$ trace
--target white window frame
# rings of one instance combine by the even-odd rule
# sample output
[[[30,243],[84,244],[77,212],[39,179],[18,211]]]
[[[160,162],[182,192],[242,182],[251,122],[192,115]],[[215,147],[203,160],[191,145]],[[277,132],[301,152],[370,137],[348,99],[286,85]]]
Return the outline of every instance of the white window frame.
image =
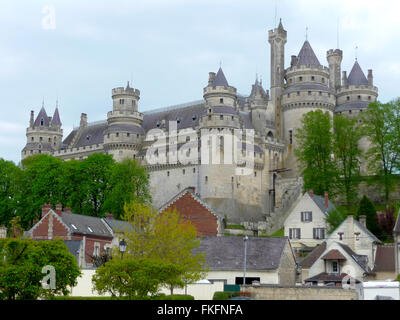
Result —
[[[301,221],[304,222],[312,222],[312,211],[305,211],[301,212]]]
[[[299,228],[289,228],[289,239],[297,239],[297,240],[301,239],[301,229]]]

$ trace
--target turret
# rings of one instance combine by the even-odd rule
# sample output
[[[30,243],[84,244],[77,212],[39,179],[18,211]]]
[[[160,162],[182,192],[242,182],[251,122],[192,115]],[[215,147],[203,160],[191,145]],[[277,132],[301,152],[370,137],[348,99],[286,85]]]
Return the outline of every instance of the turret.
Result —
[[[341,63],[343,58],[343,54],[342,50],[337,49],[335,50],[332,49],[327,52],[327,59],[329,66],[329,85],[330,89],[336,92],[340,87],[341,85]]]
[[[228,106],[234,108],[235,110],[238,108],[237,93],[236,88],[229,85],[224,73],[220,67],[217,74],[210,72],[209,75],[208,85],[204,88],[203,92],[204,92],[203,96],[206,102],[206,107],[221,106]]]
[[[123,110],[138,111],[138,102],[140,98],[140,91],[136,89],[131,88],[129,82],[129,80],[126,87],[127,88],[119,87],[112,90],[113,108],[114,111],[119,110]]]

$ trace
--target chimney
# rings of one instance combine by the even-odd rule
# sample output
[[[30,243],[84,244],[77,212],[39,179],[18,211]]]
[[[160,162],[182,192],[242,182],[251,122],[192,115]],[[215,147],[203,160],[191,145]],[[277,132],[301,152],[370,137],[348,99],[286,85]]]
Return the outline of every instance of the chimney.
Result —
[[[61,203],[57,203],[56,206],[56,211],[55,209],[57,216],[58,214],[61,218],[62,214],[62,205]]]
[[[208,86],[212,86],[213,83],[215,79],[216,74],[213,72],[209,72],[209,75]]]
[[[359,221],[366,229],[366,217],[365,215],[361,215],[360,217],[359,215]]]
[[[42,207],[42,213],[41,217],[43,218],[49,211],[52,208],[50,203],[44,203]]]
[[[87,114],[85,113],[83,113],[81,114],[80,127],[86,127],[87,125]]]
[[[113,221],[114,217],[112,213],[107,213],[109,212],[105,213],[105,217],[108,219],[112,219]]]
[[[328,196],[328,192],[325,192],[325,208],[327,209],[329,207]]]
[[[347,87],[348,85],[347,73],[348,72],[344,71],[342,73],[342,85],[343,87]]]
[[[190,187],[187,188],[194,193],[195,193],[195,187],[192,186]]]
[[[310,189],[309,194],[312,199],[314,194],[312,189]]]
[[[65,207],[64,210],[65,213],[72,213],[71,208],[72,207]]]
[[[368,84],[369,86],[373,86],[373,71],[374,70],[370,69],[368,71]]]
[[[297,56],[293,55],[291,57],[291,67],[298,65],[297,64]]]
[[[30,116],[30,127],[33,128],[34,122],[34,112],[32,109]]]

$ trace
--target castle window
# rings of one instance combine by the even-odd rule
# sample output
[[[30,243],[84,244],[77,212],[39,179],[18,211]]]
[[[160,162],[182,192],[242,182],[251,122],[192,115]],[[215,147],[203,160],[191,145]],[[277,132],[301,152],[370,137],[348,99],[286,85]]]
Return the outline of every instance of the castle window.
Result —
[[[167,177],[169,177],[170,176],[170,172],[168,170],[167,172]]]
[[[358,99],[359,100],[361,100],[361,96],[359,94]]]
[[[185,175],[185,171],[186,172],[184,168],[182,172],[183,174],[184,175]]]
[[[34,137],[31,137],[31,141],[34,141]]]
[[[352,110],[349,110],[349,114],[352,114]]]
[[[137,136],[138,140],[140,136],[138,133]]]
[[[193,173],[196,173],[196,168],[193,168]]]
[[[193,114],[192,119],[194,122],[197,118],[197,116],[195,115],[194,116]]]
[[[130,133],[127,133],[127,137],[130,137]]]
[[[223,120],[224,116],[223,118],[223,115],[220,115],[220,120]]]
[[[257,173],[258,172],[254,171],[254,177],[257,177]]]
[[[300,96],[300,91],[297,91],[297,96]]]
[[[223,104],[224,102],[223,98],[220,98],[220,103]]]
[[[120,99],[120,104],[124,104],[124,99]]]
[[[347,101],[351,100],[350,99],[350,96],[347,96]]]
[[[208,176],[205,176],[205,183],[208,183]]]
[[[44,124],[44,120],[45,119],[41,118],[40,123],[41,126],[45,125]]]
[[[231,182],[234,183],[234,177],[231,177]]]
[[[119,132],[117,132],[116,135],[116,137],[119,137]]]
[[[161,125],[161,122],[159,120],[156,125],[158,127],[162,126]]]
[[[289,130],[289,140],[291,146],[293,143],[293,131],[291,130]]]
[[[308,91],[308,95],[311,96],[312,92],[310,91]]]
[[[314,81],[315,79],[314,75],[313,77],[312,75],[311,80]]]
[[[231,118],[232,122],[234,120],[234,116],[232,116]]]
[[[368,100],[371,100],[371,96],[368,96]]]
[[[107,137],[108,138],[110,138],[110,134],[108,132]]]
[[[290,98],[290,93],[289,94],[288,92],[287,97]]]
[[[86,140],[89,140],[90,139],[90,135],[87,135],[86,138]]]
[[[289,83],[291,84],[292,83],[292,79],[289,79]]]
[[[322,83],[325,83],[325,78],[322,78]]]
[[[299,81],[302,81],[303,79],[303,77],[299,77]]]
[[[211,115],[209,115],[208,118],[208,120],[211,120]]]
[[[181,118],[177,118],[177,120],[176,120],[179,125],[181,122]]]
[[[39,140],[42,141],[43,141],[43,138],[41,136]]]

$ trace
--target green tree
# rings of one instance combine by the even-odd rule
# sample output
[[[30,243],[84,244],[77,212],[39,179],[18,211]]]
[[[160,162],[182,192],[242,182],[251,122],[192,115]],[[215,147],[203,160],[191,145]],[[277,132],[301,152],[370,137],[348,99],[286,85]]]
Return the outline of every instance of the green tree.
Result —
[[[81,180],[79,188],[82,195],[84,195],[82,202],[80,214],[82,214],[100,217],[104,215],[105,211],[104,205],[107,193],[110,186],[110,179],[112,170],[115,163],[111,155],[106,155],[99,153],[95,153],[82,161],[80,164],[79,176]]]
[[[0,299],[15,300],[34,300],[40,297],[48,297],[57,294],[68,294],[68,287],[76,286],[76,278],[81,274],[75,258],[68,250],[67,246],[62,241],[39,241],[15,239],[4,239],[0,241],[0,251],[2,254],[0,261]],[[42,281],[45,275],[42,271],[42,268],[49,265],[55,268],[56,280],[54,289],[44,289],[42,286]]]
[[[21,207],[19,215],[21,216],[21,222],[24,227],[31,227],[34,221],[40,219],[41,215],[41,206],[46,202],[55,203],[59,202],[61,197],[60,178],[62,175],[62,160],[51,156],[42,154],[43,155],[37,155],[26,158],[22,161],[23,175],[21,190],[24,196],[21,200]]]
[[[328,228],[328,232],[329,234],[333,232],[347,217],[347,212],[338,208],[335,209],[337,210],[332,210],[330,211],[325,219],[329,226]]]
[[[386,203],[388,204],[390,193],[394,188],[397,178],[394,173],[400,169],[400,98],[385,104],[378,102],[371,103],[362,116],[364,128],[371,144],[367,154],[368,164],[368,168],[375,174],[376,180],[379,184],[383,186]]]
[[[382,231],[380,227],[375,207],[370,199],[364,195],[360,202],[355,218],[358,219],[362,215],[366,216],[366,225],[368,230],[372,232],[375,236],[379,237],[378,238],[382,236]]]
[[[20,168],[10,161],[5,160],[0,158],[0,226],[4,225],[9,228],[11,219],[14,217],[17,211],[20,192],[20,184],[21,172]]]
[[[149,190],[149,175],[144,167],[139,165],[138,162],[132,159],[126,159],[119,163],[115,163],[111,173],[109,191],[105,203],[105,210],[112,212],[115,218],[119,219],[124,213],[124,204],[132,202],[132,201],[140,203],[151,203],[151,198]]]
[[[333,149],[335,161],[335,166],[337,170],[336,185],[336,193],[340,194],[344,194],[346,202],[347,210],[357,197],[357,190],[360,180],[360,159],[362,152],[359,147],[359,143],[362,136],[362,131],[357,123],[357,118],[351,118],[339,114],[334,117],[333,134]]]
[[[295,150],[295,154],[298,159],[303,176],[304,182],[304,189],[307,190],[313,189],[315,194],[322,195],[326,191],[333,195],[333,181],[337,173],[335,167],[332,157],[333,152],[332,141],[332,120],[329,114],[319,110],[312,111],[304,115],[302,119],[302,126],[295,134],[297,145]]]
[[[125,296],[131,299],[138,299],[143,300],[158,293],[161,287],[166,284],[169,280],[178,278],[182,271],[180,266],[167,262],[163,262],[159,260],[141,259],[113,259],[97,269],[95,274],[92,279],[95,288],[100,294],[111,293],[112,296]]]
[[[125,255],[127,259],[136,259],[140,258],[153,260],[157,259],[163,262],[171,263],[180,267],[184,272],[177,278],[169,278],[168,284],[172,295],[174,287],[181,287],[186,283],[190,284],[204,277],[208,270],[208,266],[205,259],[204,253],[195,252],[195,249],[199,247],[200,242],[197,238],[196,228],[190,222],[186,220],[175,210],[158,214],[147,205],[133,203],[125,205],[125,212],[124,219],[132,225],[132,229],[125,230],[124,234],[127,244],[127,251]]]

